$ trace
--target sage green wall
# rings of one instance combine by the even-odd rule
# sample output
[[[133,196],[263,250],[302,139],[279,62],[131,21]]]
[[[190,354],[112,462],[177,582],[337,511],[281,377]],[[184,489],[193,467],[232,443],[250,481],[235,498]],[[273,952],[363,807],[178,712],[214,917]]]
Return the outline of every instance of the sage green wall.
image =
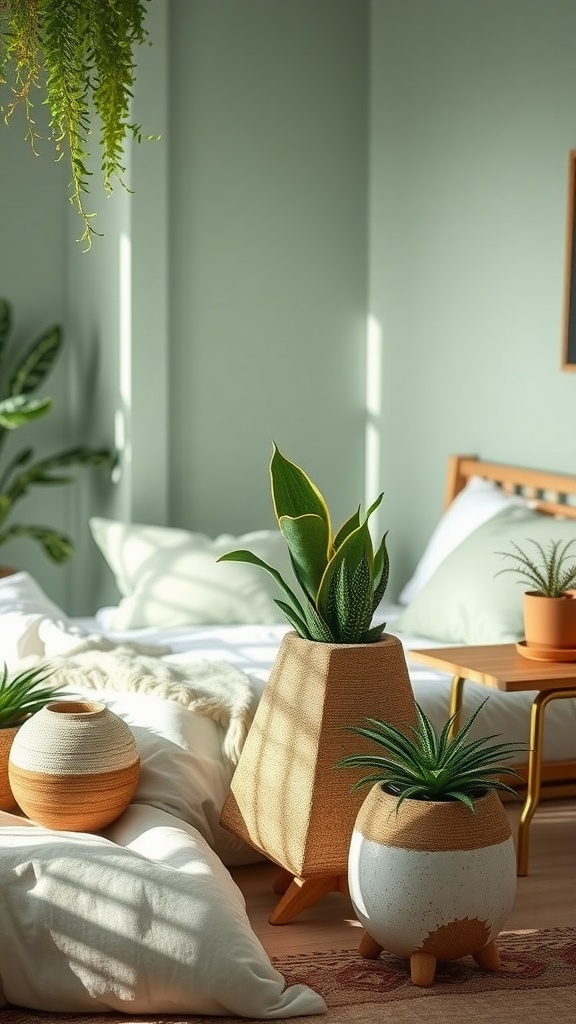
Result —
[[[39,145],[41,156],[35,156],[24,138],[25,126],[19,110],[9,125],[0,120],[0,295],[13,305],[13,329],[8,350],[20,358],[24,352],[49,325],[60,322],[65,328],[65,262],[66,168],[54,161],[53,150],[48,143],[45,113],[39,103],[35,113],[38,131],[45,137]],[[68,354],[72,342],[66,330],[64,350],[50,377],[44,392],[53,398],[54,406],[49,416],[35,424],[21,428],[8,438],[2,456],[2,466],[6,466],[7,456],[31,445],[39,458],[53,454],[70,444],[68,409]],[[70,488],[36,488],[18,504],[7,525],[23,522],[52,526],[69,533],[72,525]],[[22,539],[0,546],[0,563],[11,564],[28,571],[61,603],[66,603],[69,578],[66,568],[54,567],[32,540]]]
[[[368,9],[358,0],[172,0],[170,52],[170,307],[171,311],[170,458],[171,518],[175,524],[210,533],[243,531],[273,524],[267,470],[273,439],[289,457],[303,464],[324,491],[338,518],[350,513],[363,494],[365,312],[367,279],[367,224]]]
[[[478,453],[484,458],[576,472],[576,375],[560,371],[568,154],[576,145],[576,4],[571,0],[497,0],[465,3],[457,0],[376,0],[372,3],[370,258],[370,311],[382,326],[382,484],[387,493],[386,512],[395,569],[391,593],[413,566],[441,510],[446,455],[456,451]]]

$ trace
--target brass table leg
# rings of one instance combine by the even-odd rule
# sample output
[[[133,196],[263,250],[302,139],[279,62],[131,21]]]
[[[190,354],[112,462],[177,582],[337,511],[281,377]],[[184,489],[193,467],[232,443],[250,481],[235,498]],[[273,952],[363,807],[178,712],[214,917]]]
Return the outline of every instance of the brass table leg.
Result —
[[[457,731],[460,723],[460,713],[462,708],[465,677],[454,675],[452,680],[449,705],[449,718],[455,715],[459,716],[454,719],[450,732],[452,738]]]
[[[529,825],[540,800],[544,714],[547,704],[556,699],[576,697],[576,689],[541,691],[535,698],[531,709],[527,793],[520,818],[517,837],[517,876],[524,876],[528,875]]]

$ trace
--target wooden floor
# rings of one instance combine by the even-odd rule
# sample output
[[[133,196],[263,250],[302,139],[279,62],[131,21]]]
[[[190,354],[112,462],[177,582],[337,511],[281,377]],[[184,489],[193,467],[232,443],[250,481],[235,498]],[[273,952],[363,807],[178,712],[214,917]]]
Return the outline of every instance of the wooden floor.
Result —
[[[555,800],[541,803],[530,826],[530,855],[529,876],[518,879],[516,903],[505,927],[509,930],[576,926],[576,800]],[[272,882],[279,869],[275,865],[266,862],[232,870],[232,874],[245,896],[252,926],[269,955],[336,948],[355,948],[362,933],[348,898],[340,894],[331,894],[288,924],[273,926],[268,923],[268,917],[278,898],[272,891]],[[514,830],[520,811],[519,804],[507,804],[506,808]]]

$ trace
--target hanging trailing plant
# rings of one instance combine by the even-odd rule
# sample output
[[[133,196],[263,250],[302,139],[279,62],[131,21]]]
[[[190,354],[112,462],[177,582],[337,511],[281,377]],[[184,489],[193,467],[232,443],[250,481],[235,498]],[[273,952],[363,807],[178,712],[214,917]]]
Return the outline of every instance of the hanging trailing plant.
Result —
[[[49,132],[59,160],[68,152],[71,166],[70,201],[78,210],[84,223],[83,240],[89,248],[94,230],[91,222],[95,214],[87,212],[84,199],[89,192],[89,141],[94,112],[100,124],[101,167],[104,187],[109,194],[113,189],[113,178],[123,184],[123,148],[127,135],[141,141],[141,126],[129,121],[135,73],[134,47],[149,38],[143,23],[148,0],[0,0],[0,83],[8,97],[1,106],[5,122],[9,123],[18,107],[23,109],[26,122],[26,138],[36,154],[40,137],[34,118],[35,91],[40,90],[50,113]]]

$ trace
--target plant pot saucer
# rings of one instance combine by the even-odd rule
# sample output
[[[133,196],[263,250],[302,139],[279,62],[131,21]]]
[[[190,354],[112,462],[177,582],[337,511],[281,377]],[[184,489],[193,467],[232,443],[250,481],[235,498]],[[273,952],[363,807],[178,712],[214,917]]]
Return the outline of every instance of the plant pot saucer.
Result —
[[[539,661],[562,662],[576,662],[576,647],[570,648],[550,648],[542,646],[532,646],[523,640],[516,643],[516,648],[519,654],[529,659]]]

